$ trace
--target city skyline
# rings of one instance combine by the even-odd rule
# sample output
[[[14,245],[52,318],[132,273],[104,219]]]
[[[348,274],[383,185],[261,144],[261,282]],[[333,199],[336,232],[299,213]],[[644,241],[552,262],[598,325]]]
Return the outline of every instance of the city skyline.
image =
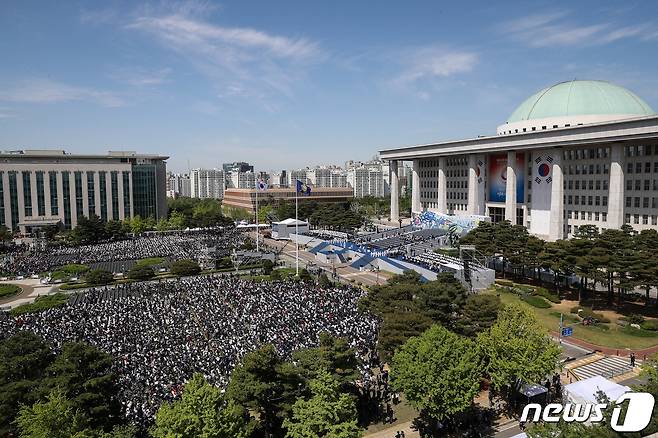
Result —
[[[459,6],[418,2],[411,8],[401,4],[367,5],[342,4],[320,5],[301,2],[248,4],[208,2],[165,2],[136,4],[118,1],[94,10],[85,5],[6,2],[0,7],[1,51],[6,66],[0,74],[0,149],[63,149],[75,153],[104,153],[110,150],[133,150],[171,155],[167,168],[179,172],[196,167],[213,167],[225,162],[247,159],[260,169],[299,168],[315,163],[339,164],[350,159],[366,161],[380,149],[492,134],[523,98],[557,81],[577,78],[606,80],[626,87],[643,97],[654,108],[658,107],[658,80],[653,73],[657,62],[653,56],[658,42],[658,22],[647,17],[656,16],[656,5],[643,3],[582,2],[577,5],[560,2],[521,3],[502,9],[483,3],[464,12]]]

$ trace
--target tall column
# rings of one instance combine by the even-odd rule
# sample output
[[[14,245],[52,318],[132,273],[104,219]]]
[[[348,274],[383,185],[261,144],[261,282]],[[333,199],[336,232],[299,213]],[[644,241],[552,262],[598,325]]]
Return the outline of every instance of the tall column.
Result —
[[[105,174],[106,195],[107,211],[107,220],[109,221],[113,219],[113,213],[112,194],[111,175],[111,171],[107,171]]]
[[[439,157],[438,162],[437,200],[437,209],[439,213],[444,214],[448,214],[447,201],[447,182],[445,173],[446,163],[446,157]]]
[[[58,171],[56,175],[57,196],[58,210],[58,216],[63,224],[68,225],[70,224],[65,224],[64,203],[63,179],[63,175],[61,171]]]
[[[9,182],[9,171],[2,171],[3,196],[4,207],[5,221],[5,225],[8,229],[12,230],[16,224],[12,224],[11,207],[10,193]]]
[[[471,215],[481,214],[480,209],[479,189],[477,171],[477,155],[471,154],[468,158],[469,169],[468,172],[468,196],[467,213]]]
[[[391,221],[396,222],[399,220],[399,190],[398,167],[398,160],[392,160],[389,162],[390,176],[390,194],[391,198],[390,207],[390,211]]]
[[[82,190],[83,210],[84,214],[89,218],[93,212],[89,211],[88,185],[87,171],[83,171],[81,176],[82,186]]]
[[[609,196],[608,203],[607,228],[618,229],[624,224],[624,165],[623,146],[620,144],[613,144],[611,147],[611,159],[609,179]]]
[[[118,191],[118,200],[119,216],[119,220],[125,220],[124,199],[124,193],[123,176],[123,172],[119,171],[117,175]]]
[[[562,150],[557,149],[557,153],[553,154],[552,171],[550,214],[549,235],[549,240],[554,241],[564,238],[564,195],[563,174],[561,165],[562,155]]]
[[[516,160],[516,151],[509,151],[507,155],[506,184],[505,220],[510,221],[512,225],[516,224],[516,212],[517,206],[516,199],[517,195],[516,184],[516,174],[515,170]]]
[[[71,218],[71,227],[72,229],[76,227],[78,222],[77,213],[76,203],[75,180],[75,171],[73,170],[69,172],[69,190]]]
[[[95,215],[101,218],[101,212],[100,177],[100,173],[96,170],[93,175],[94,183],[94,193]]]
[[[420,176],[419,172],[420,164],[420,160],[417,159],[412,161],[412,202],[411,206],[412,212],[419,212],[422,210],[420,198]]]
[[[25,216],[25,210],[23,178],[23,172],[20,170],[16,172],[16,179],[18,206],[18,217],[19,223],[24,222]],[[25,226],[19,228],[22,230],[20,231],[25,232]],[[14,224],[15,228],[19,224]]]

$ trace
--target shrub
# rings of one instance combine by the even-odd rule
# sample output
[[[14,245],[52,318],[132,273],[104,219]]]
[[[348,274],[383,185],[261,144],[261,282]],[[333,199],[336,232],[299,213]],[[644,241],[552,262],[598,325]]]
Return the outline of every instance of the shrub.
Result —
[[[267,259],[263,259],[262,262],[263,273],[266,275],[270,275],[273,270],[274,264],[271,260]]]
[[[525,295],[521,297],[521,300],[535,307],[540,308],[550,308],[551,304],[549,303],[541,297],[532,295]]]
[[[187,276],[194,275],[198,274],[201,270],[200,266],[196,261],[188,259],[179,260],[172,263],[170,268],[170,272],[175,275],[180,276]]]
[[[642,315],[636,314],[630,314],[625,318],[628,323],[631,324],[636,324],[641,325],[645,320],[645,319]]]
[[[610,323],[610,320],[602,314],[595,312],[589,307],[583,307],[577,306],[570,309],[570,313],[578,314],[581,318],[585,318],[590,317],[597,320],[602,323]]]
[[[227,257],[224,257],[219,260],[217,265],[219,269],[226,269],[233,268],[233,264],[231,259],[229,256],[225,256]]]
[[[495,281],[498,285],[507,287],[511,287],[514,285],[513,281],[504,279],[499,279]]]
[[[26,304],[13,308],[10,312],[13,316],[29,313],[39,312],[47,309],[61,306],[67,303],[69,299],[68,295],[61,293],[56,293],[56,294],[37,297],[34,302]]]
[[[78,275],[83,273],[89,270],[89,266],[82,264],[69,264],[58,267],[54,270],[57,271],[62,272],[69,275]]]
[[[111,283],[114,279],[113,274],[107,271],[100,269],[95,269],[85,274],[85,280],[87,284],[95,286],[100,285],[105,285]]]
[[[560,298],[556,295],[552,293],[545,288],[541,287],[539,287],[535,290],[534,294],[542,297],[554,303],[558,304],[561,302]]]
[[[281,272],[280,270],[272,270],[272,271],[269,275],[271,280],[276,281],[281,280],[282,277]]]
[[[128,278],[136,280],[148,280],[154,277],[155,274],[153,270],[150,266],[140,265],[134,265],[130,270],[128,274]]]
[[[645,320],[645,321],[641,323],[641,328],[645,330],[652,331],[658,331],[658,320]]]
[[[0,297],[8,297],[17,294],[21,290],[20,286],[12,284],[0,284]]]
[[[324,288],[328,288],[332,286],[334,284],[329,279],[325,273],[322,273],[319,278],[318,283],[320,287]]]
[[[532,286],[528,285],[516,284],[515,287],[517,289],[524,293],[528,294],[531,293],[535,292],[535,288]]]

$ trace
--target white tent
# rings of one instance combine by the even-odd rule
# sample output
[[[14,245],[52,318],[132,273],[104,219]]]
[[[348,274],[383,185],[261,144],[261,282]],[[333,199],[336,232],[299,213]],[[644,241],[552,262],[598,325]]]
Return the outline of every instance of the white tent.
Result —
[[[574,382],[565,386],[563,394],[566,402],[572,403],[591,404],[597,403],[597,392],[602,391],[612,402],[625,393],[631,391],[630,387],[618,384],[601,376],[596,375],[590,378]]]

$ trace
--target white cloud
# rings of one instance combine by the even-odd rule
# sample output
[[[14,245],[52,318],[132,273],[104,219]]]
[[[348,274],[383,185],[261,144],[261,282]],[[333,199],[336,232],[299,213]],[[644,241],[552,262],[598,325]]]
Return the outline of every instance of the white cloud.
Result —
[[[611,43],[622,39],[635,38],[642,40],[650,40],[656,33],[656,25],[651,23],[636,24],[632,26],[618,26],[610,22],[595,23],[586,25],[582,25],[567,21],[569,13],[565,10],[552,12],[529,15],[505,22],[498,26],[498,30],[502,33],[510,36],[527,46],[534,47],[584,46]]]
[[[167,81],[169,76],[171,73],[171,68],[163,68],[155,70],[150,70],[142,68],[120,68],[109,76],[119,82],[134,86],[152,86],[161,84]]]
[[[108,91],[69,85],[47,79],[33,79],[21,82],[14,87],[0,92],[0,101],[6,101],[32,103],[51,103],[81,101],[91,102],[106,107],[119,107],[125,104],[124,100],[116,94]]]
[[[126,25],[127,29],[141,32],[152,37],[164,47],[174,51],[189,62],[202,74],[211,80],[216,89],[216,95],[224,97],[249,97],[264,102],[274,95],[282,94],[290,96],[294,87],[304,75],[309,64],[321,60],[324,56],[318,44],[306,38],[281,36],[246,27],[228,27],[214,24],[199,17],[205,13],[204,8],[195,7],[191,12],[187,7],[168,8],[163,11],[144,10]]]
[[[479,56],[476,52],[432,46],[413,49],[408,49],[396,57],[397,62],[401,65],[401,70],[394,78],[386,82],[386,86],[398,91],[411,93],[421,100],[430,100],[433,93],[446,88],[446,80],[454,84],[454,77],[473,71],[479,60]]]
[[[416,81],[423,78],[442,77],[452,76],[459,73],[463,73],[471,71],[478,62],[478,56],[475,52],[446,50],[439,48],[424,48],[416,50],[411,56],[408,56],[404,63],[407,67],[399,77],[398,81],[406,83]]]

